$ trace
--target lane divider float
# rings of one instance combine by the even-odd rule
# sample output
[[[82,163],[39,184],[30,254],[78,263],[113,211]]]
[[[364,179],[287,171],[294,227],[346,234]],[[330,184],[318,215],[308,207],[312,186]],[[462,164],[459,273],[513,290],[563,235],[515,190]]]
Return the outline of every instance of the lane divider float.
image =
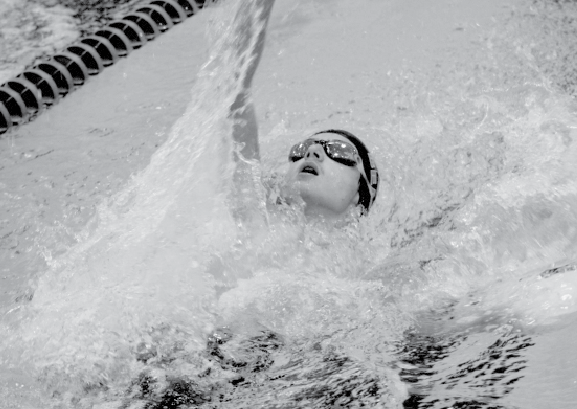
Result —
[[[75,43],[66,47],[49,58],[24,71],[0,86],[0,135],[35,118],[44,110],[58,103],[60,99],[88,81],[90,76],[99,74],[105,68],[113,64],[177,24],[181,23],[201,9],[209,0],[153,0],[148,3],[137,6],[135,10],[121,19],[110,22],[91,35],[80,39]]]

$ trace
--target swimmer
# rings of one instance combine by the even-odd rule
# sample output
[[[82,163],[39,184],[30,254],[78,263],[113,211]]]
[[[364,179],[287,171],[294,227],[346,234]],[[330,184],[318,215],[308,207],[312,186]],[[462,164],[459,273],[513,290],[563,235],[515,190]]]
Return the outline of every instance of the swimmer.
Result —
[[[234,322],[233,330],[227,326],[216,329],[209,337],[204,357],[212,363],[200,376],[166,379],[164,386],[148,373],[144,373],[134,382],[130,394],[139,398],[146,408],[156,409],[189,405],[205,407],[236,401],[242,407],[243,399],[254,400],[255,390],[270,394],[274,393],[288,405],[326,408],[355,406],[372,407],[380,406],[381,396],[388,394],[387,387],[375,373],[349,357],[317,343],[312,347],[294,353],[287,347],[281,335],[262,327],[250,313]],[[281,203],[302,204],[306,220],[339,221],[353,215],[367,215],[376,198],[379,180],[376,166],[364,143],[351,133],[343,130],[329,129],[312,134],[288,149],[288,169],[279,185]],[[230,109],[230,117],[233,121],[235,172],[233,176],[233,211],[237,220],[248,221],[252,231],[256,219],[253,210],[261,204],[256,185],[262,186],[261,180],[255,181],[254,165],[260,160],[257,122],[251,93],[253,78],[262,54],[266,28],[274,0],[247,0],[242,4],[236,17],[234,35],[240,64],[246,67],[243,78],[238,77],[239,91]],[[243,252],[214,257],[206,272],[215,278],[216,297],[236,286],[236,278],[244,276],[242,270],[246,268],[248,277],[252,273],[254,252]],[[154,356],[144,348],[140,360],[145,363]],[[291,393],[282,395],[287,386],[291,388]],[[223,378],[221,370],[228,375]]]
[[[289,165],[288,170],[280,186],[280,201],[289,204],[302,203],[306,219],[340,220],[352,214],[367,215],[377,196],[379,178],[376,165],[364,143],[351,133],[343,130],[331,129],[315,133],[290,148],[288,157]],[[252,25],[244,23],[242,19],[252,18],[249,13],[243,14],[244,7],[239,13],[236,34],[239,54],[250,60],[242,82],[242,88],[231,107],[231,117],[234,121],[233,130],[233,139],[240,148],[236,152],[237,172],[234,184],[247,184],[247,174],[242,171],[242,163],[253,163],[260,160],[260,152],[258,138],[258,128],[252,96],[252,81],[263,52],[266,28],[274,0],[255,0],[253,4],[260,9],[260,13],[255,13],[259,32],[254,34],[251,30]]]

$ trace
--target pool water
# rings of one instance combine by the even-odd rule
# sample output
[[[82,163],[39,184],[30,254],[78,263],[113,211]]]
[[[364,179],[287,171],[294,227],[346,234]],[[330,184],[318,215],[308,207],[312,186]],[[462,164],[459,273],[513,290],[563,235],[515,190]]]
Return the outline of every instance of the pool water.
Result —
[[[43,59],[48,58],[56,52],[69,45],[81,36],[94,32],[106,23],[124,16],[143,0],[89,0],[80,2],[72,0],[1,0],[0,5],[0,85],[14,76]]]
[[[364,139],[374,154],[382,179],[377,203],[369,217],[339,230],[305,224],[291,208],[264,207],[258,187],[246,198],[231,197],[230,124],[226,118],[236,85],[237,58],[231,46],[231,21],[240,2],[234,0],[203,11],[98,76],[38,119],[4,136],[1,141],[2,203],[2,269],[0,367],[1,397],[6,407],[150,408],[155,407],[265,407],[572,408],[577,401],[576,312],[576,208],[574,40],[577,7],[573,2],[477,1],[324,0],[300,1],[277,0],[254,90],[262,145],[261,171],[266,180],[284,171],[287,147],[309,133],[330,127],[349,129]],[[230,216],[240,199],[255,204],[249,228]],[[268,227],[251,231],[251,224],[268,223]]]

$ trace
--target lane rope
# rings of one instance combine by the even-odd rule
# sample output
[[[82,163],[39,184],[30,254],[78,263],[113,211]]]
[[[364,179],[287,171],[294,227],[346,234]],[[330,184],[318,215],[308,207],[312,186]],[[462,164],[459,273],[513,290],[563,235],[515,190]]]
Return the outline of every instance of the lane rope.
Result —
[[[56,104],[64,97],[89,80],[90,76],[99,74],[107,67],[128,56],[132,51],[141,47],[175,25],[198,13],[210,0],[152,0],[148,3],[136,6],[135,10],[121,19],[110,22],[91,35],[82,38],[47,59],[38,63],[31,68],[26,69],[15,77],[0,85],[0,135],[5,133],[37,117],[40,113]]]

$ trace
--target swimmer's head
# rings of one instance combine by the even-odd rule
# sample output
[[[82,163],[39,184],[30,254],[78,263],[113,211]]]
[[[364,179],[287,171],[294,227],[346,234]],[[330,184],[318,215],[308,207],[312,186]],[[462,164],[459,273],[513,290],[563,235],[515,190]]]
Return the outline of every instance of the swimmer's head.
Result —
[[[364,144],[357,137],[346,131],[330,129],[316,133],[309,138],[293,146],[289,155],[289,171],[287,175],[287,182],[298,188],[298,192],[306,204],[308,210],[315,210],[336,215],[344,213],[348,208],[359,206],[362,216],[367,214],[376,197],[378,185],[378,174],[376,166]]]
[[[378,191],[379,176],[375,161],[373,159],[366,146],[359,138],[347,131],[331,129],[315,133],[314,135],[329,133],[340,135],[346,138],[354,144],[362,162],[362,169],[359,181],[359,187],[358,191],[359,195],[359,199],[357,204],[361,207],[361,214],[366,215],[376,199]]]

